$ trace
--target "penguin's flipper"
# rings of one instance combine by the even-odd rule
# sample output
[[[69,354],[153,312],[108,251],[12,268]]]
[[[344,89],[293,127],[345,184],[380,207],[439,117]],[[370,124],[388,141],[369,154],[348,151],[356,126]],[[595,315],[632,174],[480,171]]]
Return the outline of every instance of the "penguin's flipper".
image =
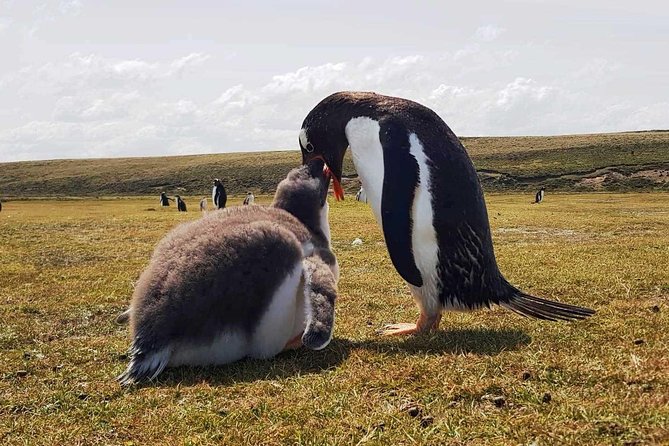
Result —
[[[404,126],[391,122],[382,122],[380,130],[380,141],[383,148],[384,175],[381,206],[382,224],[386,244],[392,262],[401,277],[410,284],[419,287],[423,284],[422,276],[416,265],[413,253],[412,242],[412,220],[411,215],[416,189],[419,179],[419,167],[417,161],[410,152],[410,145],[408,132]]]
[[[334,307],[337,291],[336,279],[329,266],[317,254],[303,259],[304,283],[304,293],[307,312],[307,319],[305,331],[301,338],[303,345],[314,350],[320,350],[326,347],[331,340],[334,326]]]

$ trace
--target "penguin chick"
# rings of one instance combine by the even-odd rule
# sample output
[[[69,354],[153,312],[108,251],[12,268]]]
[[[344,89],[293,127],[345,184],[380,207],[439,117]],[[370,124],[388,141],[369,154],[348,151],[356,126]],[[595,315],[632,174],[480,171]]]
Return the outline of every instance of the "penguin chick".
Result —
[[[175,228],[157,245],[149,264],[138,280],[129,310],[132,341],[129,366],[118,378],[122,386],[156,378],[167,367],[183,365],[213,365],[229,363],[246,357],[270,358],[287,348],[302,344],[313,350],[326,347],[332,336],[338,269],[336,259],[330,248],[326,195],[328,190],[321,161],[291,171],[286,179],[279,184],[274,203],[270,207],[246,206],[228,208]]]

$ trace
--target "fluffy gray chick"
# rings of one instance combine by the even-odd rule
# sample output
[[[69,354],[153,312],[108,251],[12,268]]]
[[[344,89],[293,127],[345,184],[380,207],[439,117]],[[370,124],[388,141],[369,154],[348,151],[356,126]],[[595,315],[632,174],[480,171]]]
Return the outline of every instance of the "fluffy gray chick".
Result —
[[[118,378],[123,386],[154,378],[167,367],[183,365],[212,365],[229,363],[245,357],[270,358],[286,348],[293,348],[302,343],[310,349],[323,349],[331,339],[334,321],[334,306],[337,290],[338,268],[336,259],[330,248],[327,197],[328,181],[322,173],[323,165],[319,161],[293,170],[278,186],[274,201],[270,207],[250,206],[228,208],[175,228],[157,245],[149,264],[138,280],[129,310],[132,341],[129,366]]]

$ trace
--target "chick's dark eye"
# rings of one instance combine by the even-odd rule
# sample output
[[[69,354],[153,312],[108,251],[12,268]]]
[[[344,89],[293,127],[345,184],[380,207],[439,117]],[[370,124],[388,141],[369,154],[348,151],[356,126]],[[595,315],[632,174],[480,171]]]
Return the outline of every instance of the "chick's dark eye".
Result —
[[[314,150],[314,148],[312,144],[311,143],[307,143],[305,150],[309,153],[313,152]]]

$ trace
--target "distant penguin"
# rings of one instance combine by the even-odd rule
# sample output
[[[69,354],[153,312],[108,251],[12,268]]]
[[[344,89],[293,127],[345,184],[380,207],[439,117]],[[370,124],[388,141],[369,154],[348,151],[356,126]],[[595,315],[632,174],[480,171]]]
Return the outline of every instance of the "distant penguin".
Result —
[[[183,200],[179,195],[175,195],[176,199],[178,212],[187,212],[187,208],[186,204]]]
[[[251,192],[247,192],[247,196],[245,198],[243,202],[243,205],[249,205],[254,204],[254,202],[255,198],[253,193]]]
[[[361,187],[359,191],[356,194],[355,199],[360,202],[367,203],[367,196],[363,186]]]
[[[534,204],[538,204],[542,202],[544,198],[545,190],[544,186],[543,188],[542,186],[539,191],[536,193],[535,198]]]
[[[0,211],[2,211],[2,203],[0,200]]]
[[[270,358],[283,350],[305,346],[316,351],[327,346],[332,336],[338,275],[337,261],[330,247],[326,182],[321,161],[294,170],[279,184],[272,207],[239,206],[208,214],[200,219],[177,227],[158,244],[149,264],[137,283],[128,314],[133,337],[128,368],[118,378],[123,386],[154,378],[167,367],[183,365],[212,365],[229,363],[245,357]]]
[[[353,162],[377,221],[383,230],[390,259],[400,275],[408,283],[420,310],[420,316],[416,324],[396,324],[385,327],[381,334],[405,334],[437,329],[443,310],[471,310],[496,304],[526,316],[550,320],[582,319],[594,314],[592,310],[542,299],[524,293],[509,283],[500,272],[496,263],[484,197],[474,166],[459,140],[435,112],[424,106],[409,100],[364,92],[339,92],[325,98],[305,117],[299,137],[304,163],[320,158],[324,160],[334,182],[335,197],[344,198],[341,184],[343,160],[347,147],[351,149]]]
[[[200,201],[199,206],[200,211],[205,212],[207,209],[207,198],[204,198]]]
[[[212,196],[212,201],[216,209],[222,209],[226,207],[227,197],[226,191],[220,179],[216,178],[213,183]]]
[[[170,206],[169,200],[170,202],[171,198],[168,197],[165,192],[161,192],[160,197],[160,203],[162,207],[166,207]]]

